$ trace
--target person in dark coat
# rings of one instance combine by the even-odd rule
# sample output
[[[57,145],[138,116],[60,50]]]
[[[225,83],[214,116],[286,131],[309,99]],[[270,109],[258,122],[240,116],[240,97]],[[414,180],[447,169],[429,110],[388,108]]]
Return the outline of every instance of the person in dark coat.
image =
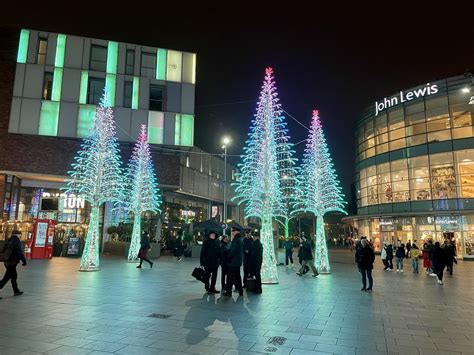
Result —
[[[372,274],[373,264],[375,259],[375,255],[373,250],[370,244],[366,239],[361,239],[361,248],[359,248],[359,255],[357,264],[359,269],[362,276],[362,281],[363,287],[360,291],[371,291],[373,286],[373,281]],[[368,278],[369,284],[367,288],[367,280]]]
[[[292,241],[288,239],[289,240],[286,240],[284,245],[285,249],[285,264],[288,268],[290,262],[292,267],[293,265],[293,250],[294,246]]]
[[[229,237],[225,235],[224,235],[220,243],[220,254],[221,276],[221,292],[223,295],[226,291],[227,287],[226,287],[228,280],[228,271],[229,255],[228,257],[229,249]]]
[[[253,242],[252,237],[249,231],[245,231],[244,233],[243,244],[243,274],[244,272],[243,281],[243,287],[246,288],[246,280],[251,277],[251,265],[250,267],[252,257],[251,255]]]
[[[446,239],[444,244],[444,248],[446,256],[446,265],[447,271],[451,274],[449,275],[453,275],[453,268],[454,264],[456,261],[456,252],[455,248],[454,241],[450,241]]]
[[[22,261],[22,265],[26,266],[27,264],[22,248],[20,239],[21,233],[20,231],[13,231],[11,236],[9,240],[6,244],[3,252],[7,254],[8,258],[4,262],[5,267],[6,271],[3,278],[0,282],[0,291],[10,280],[12,285],[13,291],[15,296],[19,296],[24,293],[18,288],[17,279],[17,273],[16,268],[19,262]]]
[[[300,238],[300,242],[299,246],[298,255],[299,262],[301,266],[303,265],[303,261],[302,257],[303,253],[303,245],[302,238]],[[306,265],[304,270],[303,273],[304,274],[308,272],[309,271],[309,267],[310,266]]]
[[[301,257],[302,261],[302,265],[300,269],[296,274],[300,276],[304,274],[306,266],[308,265],[311,269],[313,272],[313,277],[317,277],[319,274],[315,267],[313,262],[313,258],[311,246],[309,242],[304,235],[302,238]]]
[[[232,296],[232,288],[234,285],[240,296],[244,295],[243,294],[242,279],[241,281],[240,269],[242,265],[243,261],[243,238],[238,229],[232,228],[231,232],[232,234],[232,239],[228,255],[229,256],[228,277],[228,281],[226,287],[226,291],[225,296]]]
[[[183,232],[180,230],[177,235],[174,246],[174,256],[178,257],[177,258],[177,261],[181,261],[184,250],[182,236]]]
[[[221,292],[216,290],[215,285],[216,284],[218,268],[220,263],[221,251],[220,245],[217,239],[217,233],[214,231],[210,231],[207,239],[203,243],[200,256],[200,260],[201,266],[203,266],[206,272],[206,277],[205,288],[207,292],[211,294]],[[211,280],[209,285],[209,279]]]
[[[441,247],[439,242],[436,242],[434,246],[432,259],[433,261],[433,267],[437,276],[439,285],[443,284],[442,278],[443,280],[443,275],[444,269],[446,265],[446,255],[445,250]]]
[[[403,267],[403,263],[405,256],[406,258],[405,247],[403,243],[397,248],[395,256],[397,261],[397,272],[404,272]]]
[[[150,264],[150,268],[154,267],[153,266],[153,262],[152,262],[147,258],[147,254],[148,252],[151,248],[150,244],[150,240],[147,234],[148,233],[143,233],[140,245],[138,256],[140,258],[140,262],[137,268],[141,268],[144,260]]]
[[[393,248],[392,244],[389,244],[387,247],[386,251],[387,253],[387,262],[389,265],[389,269],[387,270],[392,271],[393,269]]]
[[[437,276],[434,265],[433,260],[434,247],[433,242],[430,238],[426,247],[426,248],[428,255],[429,260],[431,264],[431,268],[429,271],[429,275],[432,276]]]
[[[258,232],[253,235],[253,246],[251,256],[251,275],[256,281],[256,285],[254,293],[260,294],[262,293],[261,270],[262,263],[263,259],[263,247],[260,241]]]

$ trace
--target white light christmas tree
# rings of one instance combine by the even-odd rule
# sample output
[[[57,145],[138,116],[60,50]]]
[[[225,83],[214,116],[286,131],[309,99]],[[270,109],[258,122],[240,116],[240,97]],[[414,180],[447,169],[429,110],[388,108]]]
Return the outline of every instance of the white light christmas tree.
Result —
[[[260,236],[263,246],[262,283],[278,283],[278,277],[274,247],[272,222],[274,218],[279,217],[284,218],[287,214],[287,207],[280,186],[280,182],[286,169],[280,160],[291,150],[286,133],[286,129],[271,68],[267,68],[256,112],[244,150],[243,160],[239,166],[238,182],[234,184],[236,193],[235,199],[241,204],[245,204],[245,218],[254,217],[260,218],[261,228]]]
[[[142,125],[140,134],[136,143],[130,160],[128,164],[126,178],[125,204],[128,211],[134,212],[134,222],[131,242],[128,255],[128,261],[133,262],[137,260],[137,256],[140,248],[141,234],[141,216],[144,211],[160,212],[161,198],[148,142],[146,125]]]
[[[84,140],[72,166],[73,170],[68,173],[70,177],[67,181],[66,193],[72,193],[80,196],[90,203],[91,207],[90,217],[85,244],[80,265],[80,271],[99,271],[99,210],[102,204],[109,201],[113,202],[122,200],[123,194],[123,182],[121,164],[117,139],[115,133],[115,126],[113,112],[105,92],[96,111],[90,133]]]
[[[315,235],[315,266],[320,273],[329,273],[330,269],[323,217],[327,212],[334,211],[345,213],[344,208],[346,203],[344,199],[337,176],[324,135],[320,120],[318,111],[314,109],[309,135],[306,146],[301,168],[301,173],[298,179],[298,197],[295,203],[295,211],[313,212],[316,218]]]

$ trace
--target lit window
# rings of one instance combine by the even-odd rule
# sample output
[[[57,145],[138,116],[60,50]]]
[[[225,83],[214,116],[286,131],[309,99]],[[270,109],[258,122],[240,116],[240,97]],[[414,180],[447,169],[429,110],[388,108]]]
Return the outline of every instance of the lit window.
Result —
[[[105,85],[105,81],[104,79],[94,78],[89,78],[88,87],[88,98],[87,103],[89,104],[98,105],[103,94]]]
[[[40,38],[39,40],[37,58],[37,64],[39,64],[44,65],[46,61],[47,45],[48,44],[47,39],[43,38]]]
[[[105,72],[107,67],[107,47],[106,47],[94,45],[91,46],[90,63],[90,70]]]
[[[156,111],[165,111],[163,110],[164,94],[164,87],[159,85],[150,85],[149,107],[149,110]]]
[[[43,100],[51,100],[52,93],[53,79],[53,73],[47,72],[46,71],[44,75],[43,90],[43,94],[42,96]]]

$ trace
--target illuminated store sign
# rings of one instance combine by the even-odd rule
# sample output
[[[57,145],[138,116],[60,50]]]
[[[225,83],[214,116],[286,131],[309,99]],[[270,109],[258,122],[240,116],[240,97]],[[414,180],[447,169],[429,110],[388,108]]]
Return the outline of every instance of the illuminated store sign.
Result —
[[[420,98],[434,94],[438,92],[438,84],[431,85],[428,83],[425,87],[414,90],[408,91],[400,91],[399,95],[394,96],[390,98],[384,98],[382,102],[375,102],[375,117],[382,111],[395,106],[399,104],[404,103],[410,101],[414,99]]]

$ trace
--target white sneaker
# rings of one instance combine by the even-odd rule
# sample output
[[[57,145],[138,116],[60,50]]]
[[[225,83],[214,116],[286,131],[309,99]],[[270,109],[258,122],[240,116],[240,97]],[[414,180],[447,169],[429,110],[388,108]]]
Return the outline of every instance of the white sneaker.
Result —
[[[400,272],[399,268],[398,270],[397,268],[397,272]]]
[[[438,284],[443,285],[443,282],[440,280],[438,280]]]
[[[405,271],[403,269],[399,271],[403,273]]]
[[[438,276],[434,273],[430,273],[429,276],[433,276],[431,277]]]

